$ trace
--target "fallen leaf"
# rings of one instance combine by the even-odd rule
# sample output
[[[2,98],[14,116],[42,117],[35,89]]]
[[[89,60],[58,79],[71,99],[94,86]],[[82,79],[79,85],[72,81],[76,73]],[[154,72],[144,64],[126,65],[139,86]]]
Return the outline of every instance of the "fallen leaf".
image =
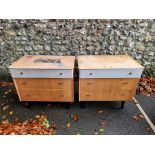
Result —
[[[140,114],[140,115],[133,116],[133,120],[134,118],[137,122],[138,121],[142,119],[144,119],[144,116]]]
[[[133,116],[133,119],[137,121],[141,119],[137,116]]]
[[[51,127],[50,126],[49,121],[48,122],[47,118],[45,118],[43,123],[42,124],[47,128]]]
[[[140,79],[139,82],[138,86],[136,90],[136,93],[142,93],[144,95],[149,96],[155,94],[155,77],[144,77]]]
[[[75,115],[71,114],[70,116],[71,120],[72,118],[75,122],[78,121],[78,115]]]
[[[143,115],[139,115],[140,118],[143,119],[144,119],[144,116]]]
[[[6,124],[4,125],[9,124],[9,121],[8,120],[4,120],[3,122],[2,120],[2,124]]]
[[[12,115],[13,113],[13,111],[10,111],[9,114]]]
[[[47,128],[51,127],[50,126],[49,122],[43,122],[43,125]]]
[[[103,113],[103,110],[99,110],[98,113],[101,114]]]
[[[66,127],[69,128],[71,127],[71,124],[68,122],[67,121]]]
[[[40,122],[43,123],[47,117],[48,116],[42,115],[41,115],[39,119]]]
[[[98,130],[101,132],[104,132],[104,129],[102,128]]]
[[[35,118],[39,119],[40,117],[40,115],[35,115]]]
[[[3,93],[6,95],[9,93],[7,92]]]
[[[10,107],[8,106],[4,106],[3,108],[3,112],[4,111]]]
[[[13,85],[15,83],[9,82],[0,82],[0,86],[5,87]]]
[[[47,128],[38,120],[34,119],[36,120],[31,119],[29,120],[27,120],[23,122],[15,121],[12,123],[11,123],[7,120],[2,121],[0,124],[0,135],[53,135],[55,134],[55,130],[50,126]]]

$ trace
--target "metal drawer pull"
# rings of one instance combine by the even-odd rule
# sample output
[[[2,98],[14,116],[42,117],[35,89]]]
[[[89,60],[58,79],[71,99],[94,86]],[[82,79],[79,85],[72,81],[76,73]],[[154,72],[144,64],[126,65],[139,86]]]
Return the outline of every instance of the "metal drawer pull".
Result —
[[[132,75],[132,72],[129,72],[129,75]]]
[[[59,73],[59,75],[63,75],[63,73]]]
[[[20,72],[20,75],[23,75],[23,72]]]

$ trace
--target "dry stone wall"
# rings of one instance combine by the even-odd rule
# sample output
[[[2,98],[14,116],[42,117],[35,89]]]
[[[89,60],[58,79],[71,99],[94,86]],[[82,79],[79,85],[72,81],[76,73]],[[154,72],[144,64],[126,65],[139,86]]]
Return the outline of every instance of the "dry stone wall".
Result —
[[[145,66],[145,70],[143,76],[147,75],[151,75],[155,76],[155,20],[100,20],[102,19],[96,20],[91,19],[89,20],[82,19],[72,20],[58,20],[52,19],[48,20],[44,19],[38,20],[40,19],[14,20],[7,20],[1,19],[0,22],[0,77],[5,77],[10,76],[9,72],[7,67],[14,61],[21,57],[21,56],[29,54],[34,55],[86,55],[86,54],[90,55],[119,54],[123,54],[127,53],[137,60],[143,65]]]

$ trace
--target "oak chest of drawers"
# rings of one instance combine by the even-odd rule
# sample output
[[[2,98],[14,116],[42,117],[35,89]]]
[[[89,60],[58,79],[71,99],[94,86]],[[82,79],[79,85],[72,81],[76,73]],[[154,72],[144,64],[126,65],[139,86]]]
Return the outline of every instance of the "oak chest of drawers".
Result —
[[[143,67],[129,56],[127,55],[103,55],[101,56],[78,56],[79,78],[79,101],[125,101],[130,100],[133,98],[139,79],[141,76],[143,69]]]
[[[43,56],[35,55],[37,56],[28,55],[21,58],[12,64],[9,68],[15,84],[16,88],[20,101],[42,101],[67,102],[71,102],[71,104],[74,100],[74,87],[73,83],[74,77],[73,79],[74,63],[74,57],[72,56]]]

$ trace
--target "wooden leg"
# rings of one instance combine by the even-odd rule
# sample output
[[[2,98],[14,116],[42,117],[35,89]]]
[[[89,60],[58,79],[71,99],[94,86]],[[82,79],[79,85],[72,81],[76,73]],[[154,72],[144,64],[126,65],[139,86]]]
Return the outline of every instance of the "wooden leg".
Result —
[[[85,102],[79,102],[81,108],[84,109],[86,106]]]
[[[121,109],[125,108],[124,107],[125,101],[121,101]]]

